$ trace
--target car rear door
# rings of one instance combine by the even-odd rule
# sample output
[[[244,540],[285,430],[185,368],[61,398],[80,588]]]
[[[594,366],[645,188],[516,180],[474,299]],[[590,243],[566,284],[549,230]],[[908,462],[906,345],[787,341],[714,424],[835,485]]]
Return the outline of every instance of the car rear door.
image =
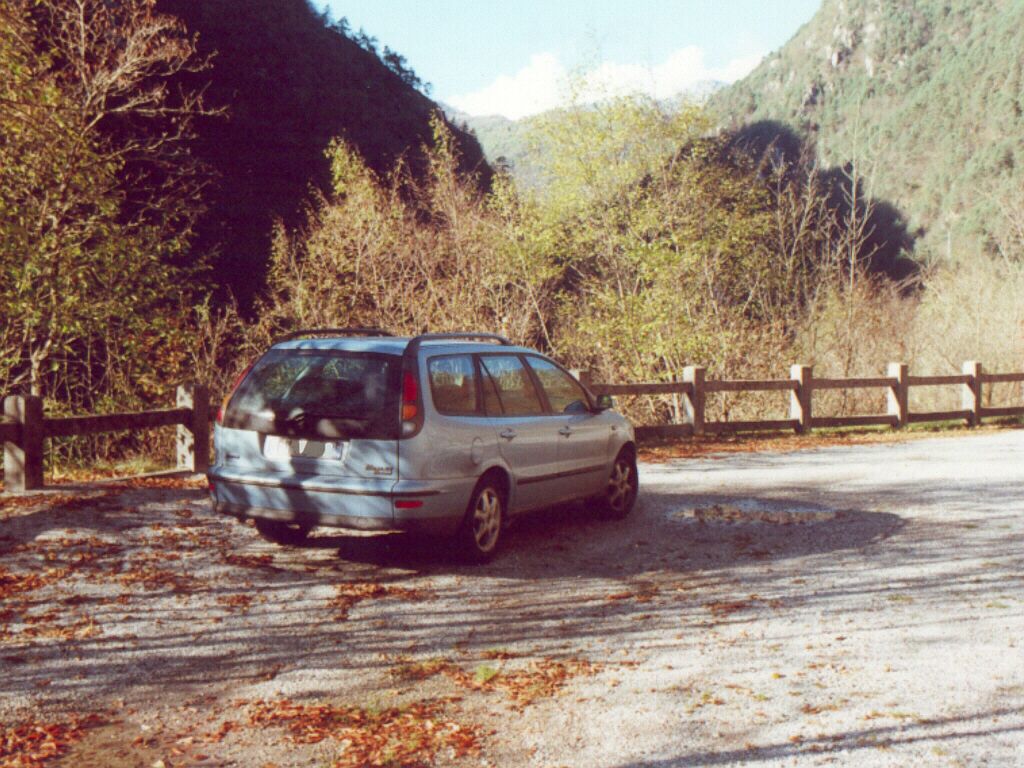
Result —
[[[220,432],[218,464],[233,472],[243,474],[312,475],[397,480],[398,379],[402,360],[394,355],[315,349],[269,351],[252,369],[230,400]]]
[[[487,354],[479,355],[483,375],[484,402],[488,415],[492,418],[498,437],[499,451],[512,472],[516,487],[515,506],[516,511],[543,507],[559,500],[558,426],[549,417],[540,394],[522,358],[516,354]]]
[[[406,451],[402,458],[404,468],[411,461],[416,461],[421,467],[419,476],[435,479],[451,479],[466,480],[472,486],[480,474],[482,465],[491,463],[497,452],[497,440],[492,419],[484,411],[479,383],[479,373],[472,353],[445,353],[426,357],[427,378],[433,411],[423,427],[427,441],[422,450]]]

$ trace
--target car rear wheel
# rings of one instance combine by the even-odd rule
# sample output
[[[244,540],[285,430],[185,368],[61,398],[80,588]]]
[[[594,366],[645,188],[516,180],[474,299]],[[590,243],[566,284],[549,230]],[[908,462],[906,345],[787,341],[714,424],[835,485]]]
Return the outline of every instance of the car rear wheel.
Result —
[[[471,498],[462,527],[458,535],[458,543],[460,554],[471,562],[482,563],[490,560],[497,551],[502,535],[504,520],[504,495],[501,488],[493,479],[484,478],[478,484]]]
[[[299,545],[306,541],[313,526],[305,524],[291,523],[275,520],[256,518],[255,523],[256,529],[263,538],[281,545]]]
[[[634,506],[638,495],[638,475],[635,454],[628,448],[623,448],[616,458],[609,475],[604,495],[601,499],[602,510],[607,516],[615,518],[624,518],[630,513]]]

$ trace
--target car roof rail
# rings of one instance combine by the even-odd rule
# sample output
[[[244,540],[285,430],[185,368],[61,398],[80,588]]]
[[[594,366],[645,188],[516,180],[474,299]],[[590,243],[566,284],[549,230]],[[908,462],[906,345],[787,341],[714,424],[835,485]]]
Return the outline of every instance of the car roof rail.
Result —
[[[504,346],[512,346],[512,342],[507,338],[498,334],[483,332],[453,332],[449,333],[429,333],[421,334],[411,339],[405,351],[406,356],[414,356],[424,342],[449,340],[464,341],[480,340],[487,341]]]
[[[352,336],[375,337],[393,337],[393,334],[386,330],[374,327],[348,327],[344,328],[325,328],[303,329],[291,332],[279,338],[275,343],[293,340],[305,336],[336,336],[343,337]]]

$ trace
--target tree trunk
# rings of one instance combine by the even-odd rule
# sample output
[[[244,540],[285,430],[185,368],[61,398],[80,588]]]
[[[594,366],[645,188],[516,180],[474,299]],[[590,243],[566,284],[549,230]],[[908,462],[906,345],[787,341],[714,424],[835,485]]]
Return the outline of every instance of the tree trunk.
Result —
[[[44,355],[39,352],[33,352],[30,357],[30,394],[37,397],[43,398],[43,387],[41,369],[44,359]]]

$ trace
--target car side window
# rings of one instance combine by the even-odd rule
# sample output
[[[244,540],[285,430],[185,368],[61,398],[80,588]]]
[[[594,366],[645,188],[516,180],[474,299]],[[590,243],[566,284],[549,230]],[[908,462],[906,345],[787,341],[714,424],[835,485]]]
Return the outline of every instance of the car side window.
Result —
[[[448,415],[478,415],[476,372],[471,355],[451,355],[430,358],[428,362],[428,370],[433,403],[438,412]]]
[[[520,416],[543,415],[544,408],[530,376],[519,357],[512,355],[484,355],[480,358],[484,369],[492,381],[505,416]]]
[[[557,366],[545,359],[533,356],[528,356],[527,360],[539,380],[553,411],[557,413],[586,413],[589,409],[589,403],[588,398],[582,386]]]
[[[503,410],[500,398],[494,381],[485,368],[481,367],[481,381],[483,393],[484,409],[487,416],[503,416]]]

